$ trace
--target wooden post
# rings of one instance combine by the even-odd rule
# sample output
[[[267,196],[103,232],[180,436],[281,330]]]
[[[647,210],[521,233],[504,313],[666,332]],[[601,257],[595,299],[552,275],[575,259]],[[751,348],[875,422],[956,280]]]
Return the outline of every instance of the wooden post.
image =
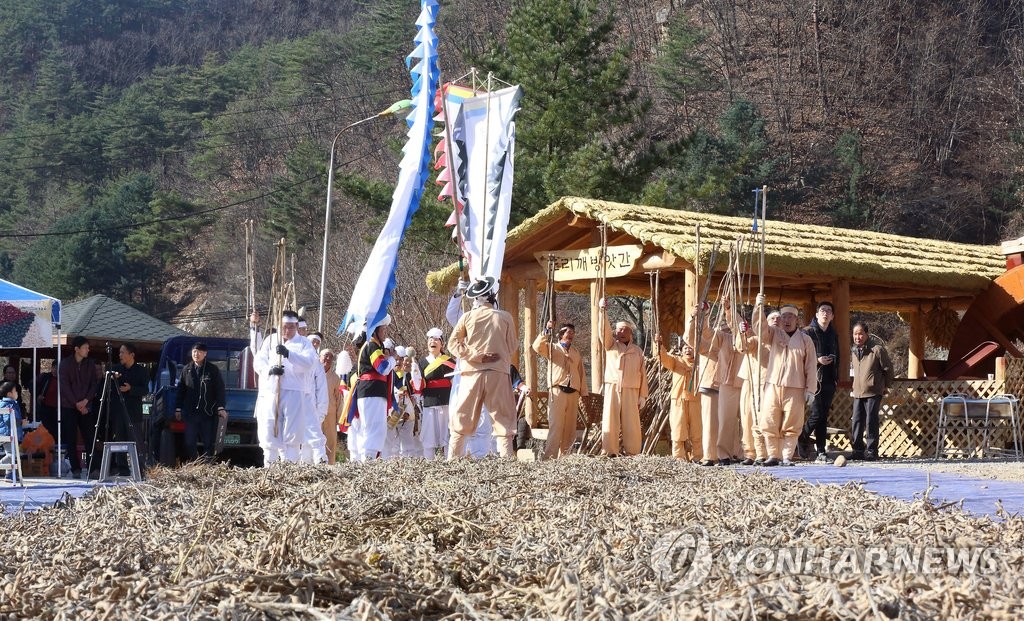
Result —
[[[850,351],[852,340],[851,332],[850,297],[849,280],[841,279],[834,282],[832,286],[832,304],[835,312],[833,322],[839,340],[838,381],[847,385],[851,382],[850,371]]]
[[[684,333],[685,335],[685,323],[689,318],[699,298],[699,290],[698,279],[695,270],[691,267],[686,270],[684,276],[684,307],[681,313],[683,319]]]
[[[530,347],[537,334],[536,316],[537,308],[537,283],[535,279],[528,279],[526,283],[523,313],[523,331],[524,345],[523,345],[525,380],[532,390],[537,390],[538,386],[537,357]],[[528,423],[532,426],[536,424],[536,410],[532,399],[525,399],[525,414]]]
[[[1000,390],[1005,392],[1005,386],[1007,365],[1005,356],[995,357],[994,380],[1000,384]]]
[[[908,355],[908,366],[907,375],[908,379],[920,379],[924,378],[923,362],[925,353],[925,344],[924,315],[919,309],[909,313],[910,325],[910,339]]]
[[[598,289],[598,282],[595,278],[590,284],[591,311],[591,392],[598,394],[602,390],[604,371],[604,352],[601,345],[601,337],[604,331],[604,322],[608,321],[599,310],[600,293]]]
[[[499,302],[500,308],[510,313],[513,320],[513,329],[517,335],[519,332],[519,319],[520,315],[519,294],[519,290],[511,279],[507,277],[501,278],[501,285],[499,289]],[[519,351],[514,351],[511,356],[511,360],[516,367],[520,369],[519,355]],[[528,358],[529,350],[528,346],[523,348],[523,352]]]
[[[801,319],[801,326],[805,327],[810,325],[811,321],[816,317],[816,307],[817,303],[812,294],[812,297],[806,301],[803,305],[802,311],[803,315]]]

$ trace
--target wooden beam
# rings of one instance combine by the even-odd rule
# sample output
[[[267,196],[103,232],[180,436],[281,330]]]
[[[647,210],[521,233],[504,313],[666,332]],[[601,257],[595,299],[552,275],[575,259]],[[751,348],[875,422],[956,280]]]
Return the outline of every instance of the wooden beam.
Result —
[[[993,324],[981,313],[971,314],[1001,346],[1016,357],[1024,357],[1024,355],[1018,350],[1001,330]]]
[[[918,288],[903,288],[894,290],[892,289],[880,291],[876,288],[868,288],[858,287],[851,289],[851,297],[855,299],[864,300],[905,300],[911,298],[923,298],[933,300],[937,298],[954,297],[959,297],[964,294],[960,291],[950,291],[944,292],[937,290],[930,290],[925,291]]]
[[[505,265],[502,272],[514,280],[522,281],[531,280],[540,280],[546,278],[545,270],[541,266],[536,259],[531,256],[529,261],[524,260],[511,265]]]
[[[849,281],[845,279],[839,279],[833,284],[831,299],[835,313],[833,319],[833,324],[838,336],[839,343],[838,362],[838,380],[844,383],[849,382],[851,329],[850,306],[850,292]]]
[[[645,271],[658,270],[666,270],[674,267],[677,263],[677,257],[667,251],[661,251],[649,255],[641,261],[640,268]],[[687,266],[680,265],[684,270]]]
[[[910,341],[908,355],[908,368],[907,375],[908,379],[924,379],[923,361],[925,356],[925,341],[924,314],[919,308],[909,313],[910,335]]]
[[[567,225],[569,227],[586,229],[587,231],[591,230],[597,225],[593,220],[574,214],[569,219]]]
[[[526,382],[533,390],[537,390],[537,358],[531,347],[536,337],[537,287],[537,281],[529,278],[526,282],[523,312],[524,361]],[[525,399],[525,414],[528,423],[532,426],[536,423],[536,409],[532,399]]]

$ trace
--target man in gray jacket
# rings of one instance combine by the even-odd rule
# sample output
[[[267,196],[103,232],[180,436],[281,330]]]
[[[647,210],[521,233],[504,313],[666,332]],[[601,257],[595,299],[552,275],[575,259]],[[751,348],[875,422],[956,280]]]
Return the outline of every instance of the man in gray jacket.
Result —
[[[854,324],[852,331],[854,345],[852,353],[853,379],[853,404],[852,433],[853,459],[876,460],[877,456],[879,432],[879,413],[882,399],[894,381],[894,370],[886,349],[881,344],[869,345],[869,332],[865,323],[859,321]]]

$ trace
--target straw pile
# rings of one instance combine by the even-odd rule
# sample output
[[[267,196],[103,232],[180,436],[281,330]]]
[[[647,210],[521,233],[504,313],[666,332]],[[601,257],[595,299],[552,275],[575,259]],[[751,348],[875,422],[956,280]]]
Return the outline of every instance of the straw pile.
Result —
[[[955,509],[878,498],[854,486],[825,488],[726,469],[703,468],[662,458],[601,459],[574,457],[559,462],[529,463],[494,461],[450,464],[410,461],[314,468],[293,466],[245,470],[203,466],[160,472],[144,485],[99,490],[91,497],[38,513],[4,519],[4,544],[0,550],[0,617],[297,619],[346,618],[747,618],[860,618],[876,616],[922,619],[1015,615],[1021,606],[1022,520],[1010,517],[1003,522],[968,517]],[[862,575],[734,571],[719,555],[744,546],[999,546],[998,571],[970,577],[941,571],[924,576],[875,571]],[[666,553],[665,534],[701,527],[714,562],[700,567]],[[692,569],[707,571],[707,577],[687,591],[680,588],[679,577]]]

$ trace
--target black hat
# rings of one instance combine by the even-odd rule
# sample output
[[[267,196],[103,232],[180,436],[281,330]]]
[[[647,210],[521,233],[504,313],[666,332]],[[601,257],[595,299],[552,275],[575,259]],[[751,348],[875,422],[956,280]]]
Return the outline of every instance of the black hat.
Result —
[[[492,277],[484,277],[475,281],[467,290],[466,295],[468,298],[473,299],[481,297],[488,297],[493,294],[495,279]]]

